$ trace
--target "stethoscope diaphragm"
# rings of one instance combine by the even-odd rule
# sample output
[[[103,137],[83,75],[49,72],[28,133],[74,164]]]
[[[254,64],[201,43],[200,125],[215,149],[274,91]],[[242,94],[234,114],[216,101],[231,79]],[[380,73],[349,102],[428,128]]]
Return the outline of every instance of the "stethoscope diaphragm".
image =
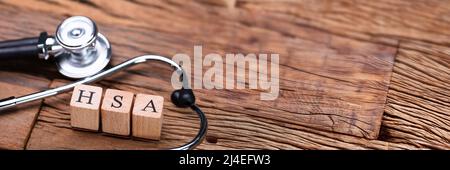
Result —
[[[63,21],[58,27],[55,34],[56,42],[66,51],[55,57],[59,72],[64,75],[71,78],[84,78],[96,74],[108,65],[111,57],[111,47],[107,38],[98,32],[96,24],[89,18],[82,16],[74,16]]]
[[[0,42],[0,58],[17,58],[36,57],[40,59],[47,60],[51,58],[55,60],[59,72],[67,77],[76,79],[91,76],[101,71],[107,66],[111,59],[111,46],[107,38],[98,32],[97,26],[94,21],[87,17],[81,16],[74,16],[68,18],[61,22],[57,28],[54,36],[48,36],[46,32],[41,33],[39,37]]]

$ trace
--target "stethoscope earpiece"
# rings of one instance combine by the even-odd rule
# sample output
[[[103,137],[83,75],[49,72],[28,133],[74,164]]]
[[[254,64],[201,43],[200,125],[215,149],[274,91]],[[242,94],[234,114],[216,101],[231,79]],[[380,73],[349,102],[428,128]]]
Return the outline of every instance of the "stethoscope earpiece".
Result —
[[[186,89],[182,88],[182,89],[175,90],[171,95],[171,99],[172,103],[178,107],[185,108],[185,107],[189,107],[195,104],[195,97],[193,92],[192,89]]]

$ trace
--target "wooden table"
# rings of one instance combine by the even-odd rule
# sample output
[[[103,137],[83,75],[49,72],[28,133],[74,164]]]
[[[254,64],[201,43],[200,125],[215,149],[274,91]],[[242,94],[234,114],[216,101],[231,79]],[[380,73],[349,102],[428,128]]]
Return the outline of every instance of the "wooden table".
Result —
[[[197,102],[206,112],[210,124],[207,138],[197,149],[450,149],[450,1],[432,0],[428,1],[392,0],[373,1],[329,0],[222,0],[112,1],[104,0],[82,1],[29,1],[0,0],[0,40],[36,36],[41,31],[54,32],[58,23],[65,18],[75,15],[89,16],[96,21],[101,32],[108,37],[113,47],[112,66],[138,55],[155,54],[170,57],[178,53],[192,54],[195,45],[203,45],[203,54],[214,53],[222,55],[229,53],[279,53],[280,83],[279,97],[275,100],[269,101],[259,100],[260,90],[248,89],[196,89]],[[0,149],[150,149],[165,148],[183,144],[195,135],[198,125],[197,117],[188,110],[174,107],[168,100],[172,89],[170,82],[170,69],[154,63],[134,67],[94,84],[106,88],[113,88],[139,93],[157,94],[165,97],[164,121],[161,141],[139,141],[74,130],[70,126],[70,115],[68,108],[70,93],[54,96],[3,112],[0,116]],[[1,61],[0,66],[0,97],[17,96],[62,85],[71,81],[59,75],[53,63],[41,63],[26,61]]]

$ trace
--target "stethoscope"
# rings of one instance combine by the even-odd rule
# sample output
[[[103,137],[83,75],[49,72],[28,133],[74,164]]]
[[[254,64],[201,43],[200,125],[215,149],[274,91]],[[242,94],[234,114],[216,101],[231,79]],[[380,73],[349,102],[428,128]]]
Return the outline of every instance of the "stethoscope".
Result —
[[[86,17],[80,16],[74,16],[63,21],[58,27],[56,31],[55,37],[49,36],[45,33],[41,33],[39,37],[0,42],[0,58],[21,56],[22,57],[37,57],[41,59],[47,60],[51,57],[55,59],[56,64],[60,73],[70,78],[83,78],[83,79],[55,88],[42,91],[18,97],[13,96],[0,100],[0,111],[10,108],[16,105],[41,99],[70,91],[76,86],[82,84],[86,84],[98,81],[112,74],[132,66],[149,61],[157,61],[168,64],[174,68],[176,72],[180,77],[182,88],[174,91],[171,95],[171,101],[178,107],[185,108],[189,107],[198,114],[200,121],[200,127],[198,132],[194,139],[183,145],[170,150],[184,150],[193,149],[203,141],[207,131],[207,120],[204,113],[195,103],[195,97],[192,90],[189,87],[189,83],[185,73],[181,66],[169,59],[161,56],[153,55],[144,55],[133,58],[108,69],[104,70],[111,58],[111,47],[108,40],[102,34],[98,33],[97,27],[94,21]]]

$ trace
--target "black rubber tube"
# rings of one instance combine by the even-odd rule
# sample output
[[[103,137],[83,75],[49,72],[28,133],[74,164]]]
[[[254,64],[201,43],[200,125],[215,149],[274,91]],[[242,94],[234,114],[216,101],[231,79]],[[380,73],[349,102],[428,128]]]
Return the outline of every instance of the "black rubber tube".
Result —
[[[0,42],[0,48],[6,48],[20,46],[33,45],[37,45],[39,40],[39,38],[38,37],[34,37],[32,38],[28,38],[16,40],[9,40]]]
[[[174,148],[170,149],[173,150],[189,150],[193,149],[200,144],[201,144],[206,136],[208,127],[208,124],[207,119],[204,112],[195,104],[191,105],[193,106],[190,106],[192,110],[196,112],[198,114],[200,121],[200,126],[197,135],[189,142],[181,146]]]
[[[0,48],[0,59],[17,59],[24,58],[37,57],[39,53],[39,48],[38,50],[37,44],[30,44],[32,45],[28,45],[16,46],[12,47]]]
[[[0,42],[0,59],[19,59],[24,58],[37,57],[40,51],[39,47],[38,49],[38,44],[42,44],[44,45],[47,38],[48,37],[46,32],[42,32],[39,37],[32,38],[28,38],[16,40],[9,40]]]

